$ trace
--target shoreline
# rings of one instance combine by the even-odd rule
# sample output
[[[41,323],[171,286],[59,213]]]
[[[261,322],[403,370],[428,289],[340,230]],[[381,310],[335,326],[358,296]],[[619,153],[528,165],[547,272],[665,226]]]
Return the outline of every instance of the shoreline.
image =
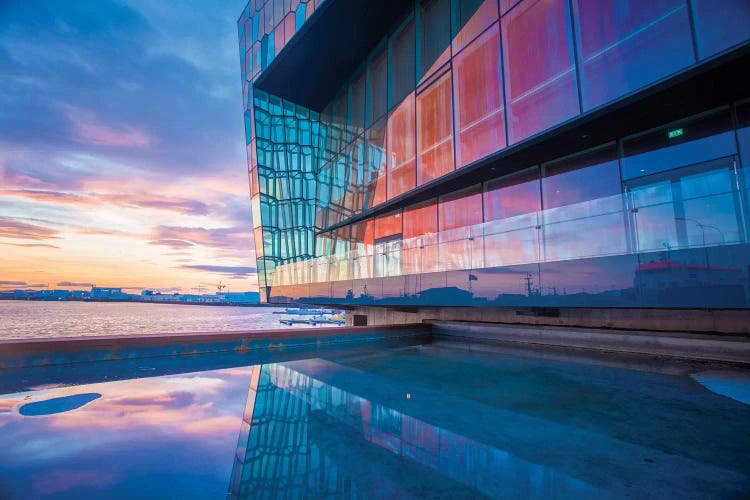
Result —
[[[192,305],[225,307],[229,306],[238,307],[282,308],[292,306],[299,307],[302,305],[297,303],[269,304],[228,303],[214,302],[182,301],[162,300],[157,301],[135,300],[120,300],[114,299],[110,300],[96,299],[75,299],[51,300],[40,298],[25,298],[21,299],[5,297],[0,297],[0,301],[29,302],[52,302],[56,303],[69,302],[84,302],[107,303],[123,303],[146,304]]]

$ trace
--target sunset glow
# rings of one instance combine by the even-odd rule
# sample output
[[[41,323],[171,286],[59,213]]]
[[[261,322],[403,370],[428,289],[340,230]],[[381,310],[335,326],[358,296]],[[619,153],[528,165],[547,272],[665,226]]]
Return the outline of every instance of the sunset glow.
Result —
[[[236,110],[241,89],[236,73],[237,48],[233,30],[240,3],[197,2],[188,9],[173,9],[136,0],[127,2],[73,2],[61,10],[52,2],[33,6],[18,2],[0,8],[0,155],[0,289],[47,288],[87,289],[92,285],[122,287],[135,294],[144,288],[178,292],[216,291],[201,283],[228,283],[230,291],[254,290],[257,284],[245,158],[242,117]]]

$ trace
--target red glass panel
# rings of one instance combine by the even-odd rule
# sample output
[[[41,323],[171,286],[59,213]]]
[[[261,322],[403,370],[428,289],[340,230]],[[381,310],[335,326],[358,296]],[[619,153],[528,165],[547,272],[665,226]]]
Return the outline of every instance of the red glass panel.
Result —
[[[499,64],[499,25],[495,25],[462,51],[454,57],[457,134],[458,138],[457,162],[459,167],[464,166],[505,147],[504,112],[502,101]]]
[[[430,201],[404,209],[403,218],[403,236],[402,269],[407,274],[425,273],[436,271],[439,264],[437,239],[438,227],[438,205],[435,199]]]
[[[374,241],[374,219],[369,219],[357,223],[352,226],[352,249],[357,248],[357,245],[372,245]]]
[[[398,235],[402,233],[402,215],[400,209],[399,211],[386,215],[375,218],[374,236],[375,240],[392,236]]]
[[[403,237],[406,239],[424,235],[434,234],[438,232],[438,206],[435,200],[431,201],[404,209],[403,218]]]
[[[395,197],[415,187],[416,181],[415,102],[414,94],[410,93],[404,100],[392,113],[388,120],[388,138],[387,142],[388,152],[388,166],[387,177],[388,199]]]
[[[422,184],[454,170],[453,141],[451,111],[452,107],[451,96],[451,73],[447,72],[428,88],[417,96],[417,145],[419,152],[417,168],[417,184]]]

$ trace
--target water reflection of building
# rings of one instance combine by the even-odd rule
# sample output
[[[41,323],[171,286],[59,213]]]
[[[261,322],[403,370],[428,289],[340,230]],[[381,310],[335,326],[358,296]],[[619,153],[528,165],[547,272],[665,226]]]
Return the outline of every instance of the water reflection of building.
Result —
[[[632,1],[624,12],[614,0],[596,2],[523,0],[514,2],[448,0],[420,1],[331,0],[290,4],[289,10],[268,8],[269,1],[250,1],[239,22],[249,167],[258,271],[263,300],[389,306],[696,308],[749,308],[750,210],[746,170],[750,163],[750,92],[739,74],[750,65],[750,10],[746,1],[670,0],[666,2]],[[710,269],[694,272],[704,289],[690,285],[688,267],[701,262]],[[649,262],[674,261],[675,266],[653,268]]]
[[[557,470],[516,457],[505,451],[407,414],[382,402],[366,398],[366,394],[379,394],[386,398],[377,384],[367,380],[365,374],[322,360],[305,361],[258,366],[246,408],[230,489],[231,498],[368,498],[376,496],[380,498],[424,497],[439,494],[441,498],[469,498],[483,495],[496,498],[548,498],[551,494],[581,498],[597,498],[601,493],[597,488]],[[333,374],[354,381],[341,387],[325,382]],[[352,386],[359,383],[360,394],[353,392]]]

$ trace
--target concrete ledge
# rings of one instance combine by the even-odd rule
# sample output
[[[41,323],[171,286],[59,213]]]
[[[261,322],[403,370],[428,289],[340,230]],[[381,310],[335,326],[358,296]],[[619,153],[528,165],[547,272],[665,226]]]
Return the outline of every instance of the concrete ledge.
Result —
[[[0,341],[0,369],[42,366],[167,356],[180,356],[211,353],[241,352],[253,350],[281,351],[287,349],[309,348],[313,349],[336,344],[350,343],[364,344],[390,343],[398,340],[419,338],[428,341],[430,336],[430,326],[421,324],[391,326],[347,327],[316,328],[288,330],[260,330],[216,333],[208,332],[173,334],[90,337],[29,339]]]
[[[610,330],[587,328],[499,324],[450,321],[428,321],[432,326],[433,338],[469,342],[508,342],[591,349],[717,361],[750,364],[750,336],[738,335],[727,335],[723,336],[704,334],[646,331]]]
[[[557,326],[631,330],[646,330],[680,332],[750,334],[750,309],[732,310],[702,309],[636,309],[614,308],[559,308],[559,316],[535,314],[534,310],[525,308],[481,307],[419,307],[407,308],[364,306],[358,306],[348,310],[347,321],[352,321],[355,314],[367,315],[368,325],[387,325],[419,323],[426,320],[437,321],[456,321]]]

